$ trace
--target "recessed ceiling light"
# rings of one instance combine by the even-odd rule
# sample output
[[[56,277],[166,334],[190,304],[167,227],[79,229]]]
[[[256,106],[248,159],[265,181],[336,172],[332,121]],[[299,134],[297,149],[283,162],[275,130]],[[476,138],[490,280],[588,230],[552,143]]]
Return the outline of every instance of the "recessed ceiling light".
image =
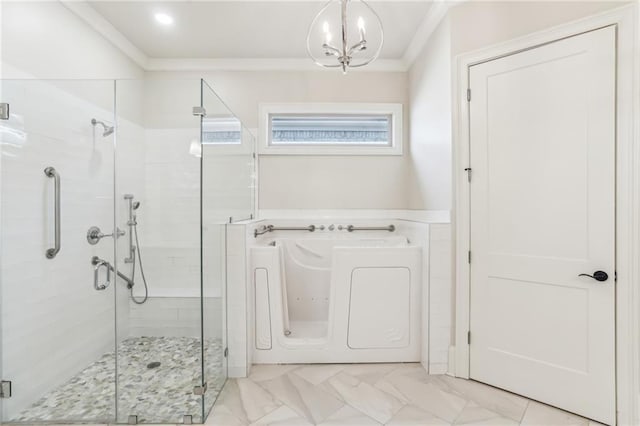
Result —
[[[175,22],[174,21],[173,17],[165,13],[156,13],[154,16],[157,23],[167,26],[171,25]]]

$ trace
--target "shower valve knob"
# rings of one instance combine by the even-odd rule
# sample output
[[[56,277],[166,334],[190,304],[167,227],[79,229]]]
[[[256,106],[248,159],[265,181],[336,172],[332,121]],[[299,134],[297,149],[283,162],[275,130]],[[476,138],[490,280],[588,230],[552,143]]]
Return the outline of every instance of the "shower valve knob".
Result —
[[[87,236],[86,236],[88,243],[92,245],[96,245],[102,238],[107,237],[113,237],[113,234],[103,234],[99,227],[95,226],[91,226],[87,232]],[[116,234],[116,238],[125,235],[125,231],[121,230],[122,229],[117,228]]]

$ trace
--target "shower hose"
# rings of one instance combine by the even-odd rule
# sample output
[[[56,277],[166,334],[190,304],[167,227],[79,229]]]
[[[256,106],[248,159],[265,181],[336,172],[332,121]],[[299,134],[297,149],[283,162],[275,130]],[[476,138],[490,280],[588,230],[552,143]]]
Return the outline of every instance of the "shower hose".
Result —
[[[140,305],[145,303],[148,298],[148,288],[144,271],[141,255],[137,229],[137,224],[133,226],[134,232],[136,245],[136,249],[133,254],[133,259],[132,278],[131,280],[135,282],[136,260],[140,263],[140,273],[144,286],[145,294],[142,300],[137,300],[133,293],[133,286],[129,286],[131,300],[135,303]],[[137,251],[137,257],[135,256]]]

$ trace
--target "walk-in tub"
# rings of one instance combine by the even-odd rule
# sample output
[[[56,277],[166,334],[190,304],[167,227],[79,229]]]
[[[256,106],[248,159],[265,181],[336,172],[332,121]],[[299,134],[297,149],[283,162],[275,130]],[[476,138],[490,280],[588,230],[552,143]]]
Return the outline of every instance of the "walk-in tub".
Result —
[[[251,250],[250,272],[253,289],[254,324],[253,361],[258,363],[412,362],[420,361],[422,268],[422,247],[411,243],[409,237],[386,232],[356,232],[275,232],[259,237]]]

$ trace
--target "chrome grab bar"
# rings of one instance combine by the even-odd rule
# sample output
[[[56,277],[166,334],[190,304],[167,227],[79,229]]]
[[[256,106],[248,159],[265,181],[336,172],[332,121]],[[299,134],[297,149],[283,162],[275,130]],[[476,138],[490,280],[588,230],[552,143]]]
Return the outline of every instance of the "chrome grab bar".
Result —
[[[115,268],[108,262],[96,256],[93,256],[91,262],[92,265],[94,265],[94,286],[96,290],[104,290],[109,286],[110,282],[110,276],[111,272],[115,272]],[[98,269],[104,265],[107,269],[107,282],[105,286],[98,285]],[[129,289],[133,288],[134,284],[135,284],[133,280],[120,272],[121,271],[117,271],[117,276],[124,280],[127,284],[127,288]]]
[[[356,227],[353,225],[348,225],[346,229],[348,232],[359,231],[384,231],[393,232],[395,231],[395,227],[393,224],[388,226],[382,227]]]
[[[100,259],[95,255],[92,259],[92,265],[94,265],[94,286],[95,290],[100,291],[105,290],[110,285],[111,277],[111,269],[109,263],[104,260]],[[99,271],[102,266],[106,267],[107,275],[105,284],[98,284],[99,278]]]
[[[54,230],[55,240],[54,247],[47,249],[45,254],[48,259],[52,259],[56,257],[61,247],[61,224],[60,189],[60,176],[57,172],[54,167],[48,167],[43,170],[46,176],[54,179]]]
[[[269,232],[278,231],[306,231],[313,232],[317,229],[315,225],[310,225],[306,227],[276,227],[272,225],[266,225],[268,226],[263,226],[261,230],[255,229],[254,232],[254,239],[258,236]]]

